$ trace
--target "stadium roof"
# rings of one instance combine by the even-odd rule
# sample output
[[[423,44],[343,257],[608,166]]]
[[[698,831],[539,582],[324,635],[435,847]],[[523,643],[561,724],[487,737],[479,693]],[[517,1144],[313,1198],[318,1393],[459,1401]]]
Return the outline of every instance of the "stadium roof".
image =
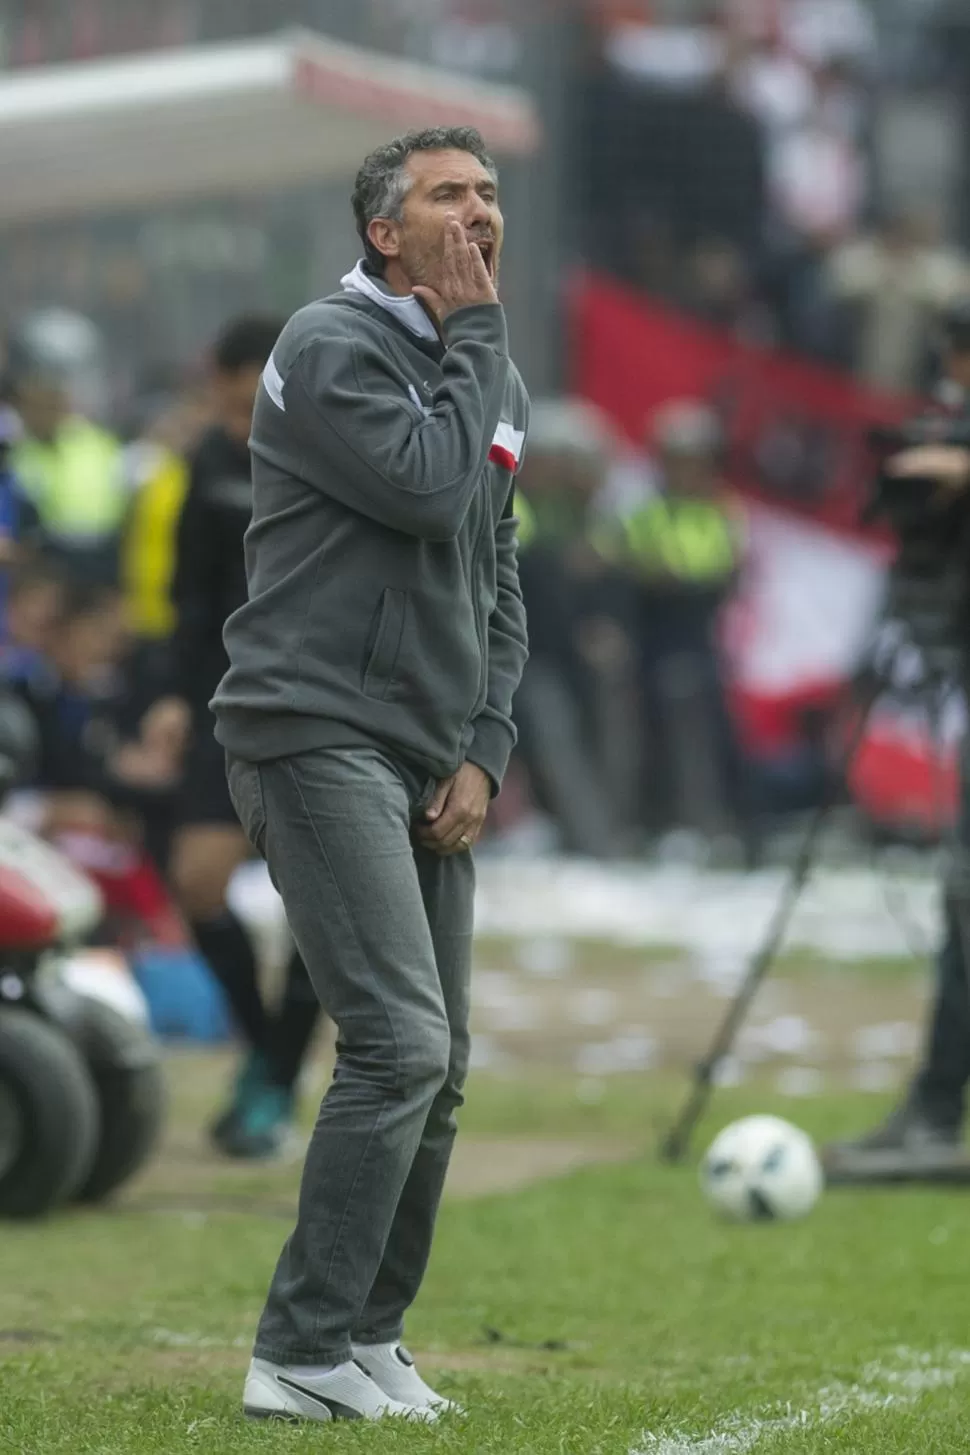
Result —
[[[268,187],[305,184],[351,173],[367,150],[398,131],[415,125],[468,124],[478,126],[496,153],[527,154],[538,144],[539,124],[531,98],[520,89],[486,83],[428,66],[341,44],[304,30],[276,37],[29,70],[0,79],[0,225],[129,207],[192,196],[248,193]]]

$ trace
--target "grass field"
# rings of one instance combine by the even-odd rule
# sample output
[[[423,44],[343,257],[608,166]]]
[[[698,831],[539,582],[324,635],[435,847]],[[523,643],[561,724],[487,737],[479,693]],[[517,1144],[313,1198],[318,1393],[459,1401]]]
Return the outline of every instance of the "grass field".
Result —
[[[589,1081],[554,1066],[477,1073],[463,1121],[463,1161],[443,1214],[433,1264],[408,1335],[426,1370],[468,1410],[435,1426],[252,1426],[239,1416],[241,1381],[266,1281],[286,1230],[298,1171],[294,1165],[258,1172],[219,1167],[200,1151],[198,1125],[225,1068],[200,1057],[176,1061],[174,1127],[166,1157],[115,1209],[66,1215],[43,1226],[4,1226],[0,1232],[0,1451],[29,1455],[175,1455],[265,1451],[484,1452],[506,1455],[771,1455],[777,1452],[966,1452],[970,1447],[970,1304],[963,1270],[968,1212],[965,1193],[927,1190],[869,1194],[831,1192],[805,1224],[732,1227],[715,1222],[698,1195],[694,1168],[662,1167],[653,1153],[655,1135],[683,1086],[670,1070]],[[737,1114],[769,1109],[796,1120],[819,1138],[865,1126],[882,1108],[878,1098],[835,1089],[807,1100],[780,1097],[770,1077],[720,1094],[696,1147]],[[600,1162],[532,1182],[527,1173],[584,1161],[596,1152]],[[867,971],[876,1020],[884,987]]]

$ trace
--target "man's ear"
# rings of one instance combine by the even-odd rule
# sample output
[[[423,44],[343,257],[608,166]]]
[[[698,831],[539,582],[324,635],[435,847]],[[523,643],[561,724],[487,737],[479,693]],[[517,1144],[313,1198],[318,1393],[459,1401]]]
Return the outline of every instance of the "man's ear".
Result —
[[[373,218],[367,226],[367,237],[372,246],[387,259],[399,258],[400,252],[399,227],[397,223],[389,219],[383,218]]]

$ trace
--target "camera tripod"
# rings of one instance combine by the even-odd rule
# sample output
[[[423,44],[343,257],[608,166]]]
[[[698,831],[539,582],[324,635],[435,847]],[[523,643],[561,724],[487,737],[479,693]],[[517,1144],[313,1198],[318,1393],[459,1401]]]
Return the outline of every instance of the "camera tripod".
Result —
[[[878,630],[875,644],[847,689],[845,708],[850,721],[840,753],[828,773],[822,797],[811,818],[763,940],[752,955],[735,996],[714,1035],[707,1052],[695,1068],[692,1086],[683,1106],[660,1145],[660,1158],[673,1163],[682,1161],[688,1150],[690,1139],[713,1094],[717,1072],[732,1049],[758,991],[776,961],[794,913],[815,866],[821,839],[877,702],[890,690],[899,693],[900,668],[912,667],[917,653],[921,663],[920,676],[902,689],[906,698],[919,703],[927,714],[931,734],[938,743],[943,702],[957,679],[958,658],[948,645],[919,645],[909,637],[881,641]],[[890,623],[884,622],[881,631],[887,636]]]

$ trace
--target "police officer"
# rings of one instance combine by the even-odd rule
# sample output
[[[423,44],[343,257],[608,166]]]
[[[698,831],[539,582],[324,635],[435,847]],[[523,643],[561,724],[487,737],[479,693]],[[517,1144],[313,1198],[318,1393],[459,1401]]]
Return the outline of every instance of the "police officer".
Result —
[[[11,399],[23,428],[11,451],[11,465],[23,491],[37,512],[46,551],[58,557],[74,577],[102,586],[117,582],[119,539],[130,497],[121,441],[84,414],[85,397],[93,394],[103,373],[101,338],[91,321],[61,309],[47,309],[28,316],[13,333],[8,348],[8,370]]]
[[[963,1141],[967,1088],[970,1083],[970,982],[967,965],[970,948],[970,882],[958,853],[945,894],[945,932],[936,963],[937,985],[922,1061],[904,1097],[884,1123],[860,1139],[828,1146],[825,1157],[829,1182],[853,1182],[949,1178],[970,1180],[970,1160]],[[970,415],[970,297],[954,307],[945,319],[943,374],[932,405],[934,412],[958,418]],[[886,468],[898,477],[934,478],[942,489],[952,491],[970,489],[970,450],[944,443],[915,446],[895,455]],[[959,849],[970,853],[970,739],[963,746],[962,797],[958,835]]]

